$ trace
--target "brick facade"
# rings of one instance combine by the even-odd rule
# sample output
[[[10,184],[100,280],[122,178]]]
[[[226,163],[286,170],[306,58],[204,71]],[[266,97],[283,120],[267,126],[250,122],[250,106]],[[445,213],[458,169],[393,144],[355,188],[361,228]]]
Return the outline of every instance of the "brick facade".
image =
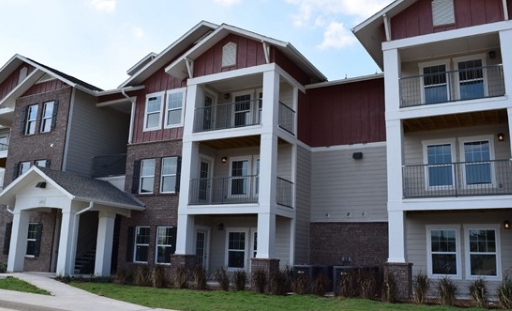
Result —
[[[396,298],[400,300],[405,301],[409,300],[412,294],[412,263],[386,263],[384,266],[384,280],[387,280],[389,275],[391,274],[395,284],[395,292],[397,296]]]
[[[132,265],[126,259],[127,252],[130,253],[127,249],[128,243],[128,233],[129,227],[144,226],[150,226],[150,238],[149,247],[148,264],[154,264],[155,260],[156,238],[157,226],[176,226],[179,194],[159,194],[160,185],[161,157],[181,156],[181,150],[182,144],[181,140],[175,140],[173,141],[163,141],[148,143],[128,145],[127,154],[126,184],[125,187],[126,192],[130,193],[132,184],[133,172],[133,166],[135,161],[145,159],[156,159],[155,175],[154,194],[134,195],[145,204],[146,210],[142,212],[132,212],[130,218],[123,217],[121,221],[118,260],[118,268],[127,268]]]
[[[350,262],[346,262],[347,265],[379,266],[386,262],[388,257],[388,223],[311,223],[310,228],[310,264],[317,265],[341,265],[343,261],[342,258],[350,257]]]

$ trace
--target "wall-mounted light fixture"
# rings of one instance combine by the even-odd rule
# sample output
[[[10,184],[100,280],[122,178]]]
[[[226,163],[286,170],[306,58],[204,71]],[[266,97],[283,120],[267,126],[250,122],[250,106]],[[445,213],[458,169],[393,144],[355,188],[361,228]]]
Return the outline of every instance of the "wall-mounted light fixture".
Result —
[[[46,188],[46,182],[42,181],[44,182],[40,182],[36,183],[35,187],[37,188],[41,188],[42,189]]]
[[[353,159],[358,160],[362,159],[363,157],[363,153],[361,152],[354,152],[352,156]]]
[[[224,156],[221,158],[221,162],[224,164],[227,163],[228,158],[226,157],[228,156]]]
[[[498,141],[502,142],[503,140],[504,142],[505,137],[503,133],[498,133],[497,136]]]
[[[224,95],[224,99],[229,99],[230,97],[230,93],[225,93]]]
[[[510,222],[507,220],[505,220],[503,224],[504,229],[508,229],[506,230],[510,229]]]
[[[224,224],[223,223],[219,223],[217,227],[217,228],[219,231],[223,231],[224,229]]]
[[[489,53],[489,58],[491,59],[495,59],[496,57],[496,52],[494,51],[489,51],[488,55]]]

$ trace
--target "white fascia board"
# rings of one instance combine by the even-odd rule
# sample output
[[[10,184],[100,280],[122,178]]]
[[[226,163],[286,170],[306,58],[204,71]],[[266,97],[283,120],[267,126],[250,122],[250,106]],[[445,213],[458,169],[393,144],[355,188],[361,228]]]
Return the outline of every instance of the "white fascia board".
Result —
[[[386,141],[382,141],[380,142],[364,143],[360,143],[349,145],[341,145],[326,147],[315,147],[311,148],[311,152],[317,153],[318,152],[344,151],[349,150],[355,150],[373,148],[379,148],[386,147]]]
[[[109,90],[99,91],[101,92],[96,92],[95,96],[103,96],[117,94],[122,94],[123,90],[126,92],[136,91],[141,90],[145,88],[145,85],[141,85],[137,86],[133,86],[122,88],[113,89]]]
[[[21,59],[19,54],[16,54],[8,60],[0,69],[0,83],[4,82],[14,71],[17,68],[23,63],[23,60]]]
[[[503,21],[501,22],[487,24],[465,28],[458,29],[435,33],[425,35],[386,42],[382,42],[382,51],[406,48],[430,43],[450,40],[492,33],[496,33],[500,31],[512,29],[512,21]]]
[[[223,80],[236,78],[241,76],[250,75],[261,73],[268,71],[272,71],[276,70],[276,64],[272,63],[271,64],[267,64],[230,71],[222,72],[199,77],[186,80],[188,86],[193,85],[197,85]]]
[[[122,204],[111,202],[101,201],[89,198],[78,197],[74,197],[74,201],[86,202],[88,203],[92,201],[96,204],[97,204],[114,207],[124,209],[138,211],[144,211],[145,209],[144,207],[132,205]]]
[[[305,86],[306,90],[326,87],[339,85],[352,83],[365,81],[384,78],[384,74],[382,73],[376,73],[378,74],[374,74],[356,77],[336,80],[325,82],[318,83],[307,85]]]
[[[357,32],[371,24],[376,21],[382,19],[382,15],[387,14],[403,2],[406,0],[396,0],[384,8],[353,28],[352,27],[352,32]]]
[[[466,210],[476,210],[480,211],[488,209],[509,209],[512,196],[510,195],[505,195],[501,196],[479,196],[459,198],[453,197],[421,199],[403,199],[403,202],[398,204],[388,204],[388,211],[444,211],[449,210],[453,211]]]

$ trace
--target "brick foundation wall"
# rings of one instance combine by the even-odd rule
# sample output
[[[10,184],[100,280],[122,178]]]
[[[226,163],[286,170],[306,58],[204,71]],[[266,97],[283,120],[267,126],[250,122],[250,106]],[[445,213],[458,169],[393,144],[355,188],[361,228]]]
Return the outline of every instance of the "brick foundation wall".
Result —
[[[354,265],[379,266],[386,262],[388,257],[388,223],[311,223],[310,228],[310,263],[305,264],[322,265],[342,265],[342,257],[350,257],[351,261],[345,264]]]
[[[386,263],[384,266],[384,280],[388,280],[388,275],[391,274],[395,283],[396,292],[396,298],[400,300],[405,301],[409,300],[412,294],[412,263]]]
[[[134,161],[144,159],[156,158],[154,194],[143,195],[134,194],[137,198],[145,204],[146,211],[132,213],[130,218],[122,217],[120,229],[120,234],[118,254],[118,269],[129,269],[134,267],[134,264],[126,260],[128,237],[128,228],[139,226],[150,226],[150,234],[148,264],[152,265],[155,261],[156,237],[157,226],[176,226],[179,194],[159,194],[160,185],[161,157],[180,156],[182,144],[181,140],[136,144],[128,146],[127,155],[127,162],[125,190],[130,194],[132,185],[133,167]]]
[[[276,272],[279,271],[279,264],[280,260],[278,259],[264,259],[252,258],[251,261],[251,269],[252,273],[257,272],[255,271],[261,270],[265,271],[267,282],[267,288],[268,290],[269,279],[270,281],[272,275]],[[258,289],[254,286],[256,285],[251,281],[251,286],[252,290],[256,291]],[[252,278],[252,274],[250,277]]]

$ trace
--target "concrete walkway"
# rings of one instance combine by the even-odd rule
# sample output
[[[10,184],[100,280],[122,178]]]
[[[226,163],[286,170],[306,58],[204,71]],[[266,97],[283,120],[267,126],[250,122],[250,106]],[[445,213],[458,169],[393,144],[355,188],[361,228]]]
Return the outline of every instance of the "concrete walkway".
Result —
[[[14,273],[10,274],[1,274],[2,277],[12,276],[30,283],[39,288],[46,290],[51,293],[51,296],[26,293],[4,290],[0,290],[0,311],[11,311],[15,310],[20,311],[110,311],[114,310],[133,311],[148,311],[152,310],[169,311],[173,310],[154,309],[99,296],[77,288],[68,285],[53,279],[54,274],[30,273]]]

